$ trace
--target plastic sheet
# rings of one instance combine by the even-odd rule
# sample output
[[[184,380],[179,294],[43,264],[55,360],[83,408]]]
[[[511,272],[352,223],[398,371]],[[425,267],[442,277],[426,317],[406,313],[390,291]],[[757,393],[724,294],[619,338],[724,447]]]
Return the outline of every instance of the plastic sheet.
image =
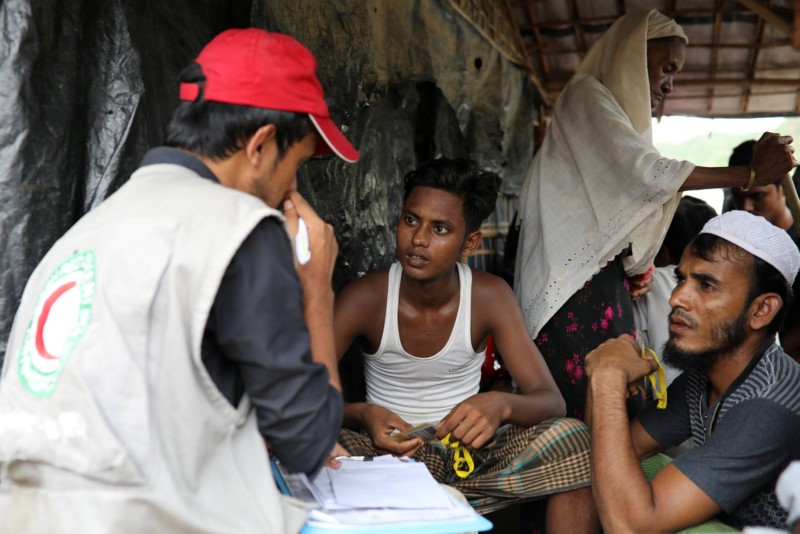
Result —
[[[394,255],[394,231],[402,201],[402,176],[426,158],[469,155],[503,176],[502,192],[514,194],[519,190],[532,155],[536,102],[525,72],[507,61],[443,2],[330,2],[321,0],[205,1],[135,2],[128,0],[3,0],[0,7],[0,359],[4,356],[8,333],[27,278],[50,246],[80,217],[123,184],[149,147],[157,145],[177,99],[177,75],[208,40],[225,28],[252,25],[293,35],[311,49],[318,58],[319,72],[333,116],[360,151],[363,158],[354,166],[332,159],[311,161],[299,174],[299,187],[321,214],[334,225],[341,248],[334,279],[335,290],[368,271],[391,263]]]

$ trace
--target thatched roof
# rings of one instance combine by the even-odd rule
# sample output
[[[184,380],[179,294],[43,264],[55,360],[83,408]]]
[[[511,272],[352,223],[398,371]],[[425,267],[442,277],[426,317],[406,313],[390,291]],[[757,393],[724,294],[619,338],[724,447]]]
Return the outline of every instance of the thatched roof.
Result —
[[[551,105],[589,48],[617,17],[630,10],[655,8],[676,19],[683,27],[690,39],[683,73],[676,79],[674,92],[663,104],[658,115],[683,115],[717,117],[752,116],[783,116],[800,114],[800,11],[796,10],[800,3],[789,0],[671,0],[664,1],[619,0],[450,0],[450,4],[466,17],[510,59],[528,68],[545,104]]]

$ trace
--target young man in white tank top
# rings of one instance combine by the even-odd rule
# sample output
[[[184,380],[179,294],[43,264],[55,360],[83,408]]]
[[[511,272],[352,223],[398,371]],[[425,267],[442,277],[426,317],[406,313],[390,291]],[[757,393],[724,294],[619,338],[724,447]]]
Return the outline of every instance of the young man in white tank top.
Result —
[[[397,262],[389,269],[377,270],[348,285],[337,297],[334,317],[337,354],[341,357],[356,340],[365,357],[366,402],[347,403],[340,441],[352,454],[413,456],[426,463],[438,481],[457,487],[477,510],[485,513],[516,502],[549,496],[547,519],[548,532],[592,532],[599,529],[589,486],[589,431],[580,421],[564,418],[565,403],[538,349],[529,337],[511,288],[499,277],[461,265],[458,260],[473,253],[481,243],[480,223],[494,211],[500,178],[469,160],[437,159],[424,164],[406,176],[404,204],[396,234]],[[479,391],[481,366],[490,334],[501,354],[519,392]],[[447,435],[471,452],[475,468],[463,478],[454,471],[454,450],[440,443]],[[398,441],[392,435],[424,422],[436,423],[436,437],[426,442],[421,437]]]

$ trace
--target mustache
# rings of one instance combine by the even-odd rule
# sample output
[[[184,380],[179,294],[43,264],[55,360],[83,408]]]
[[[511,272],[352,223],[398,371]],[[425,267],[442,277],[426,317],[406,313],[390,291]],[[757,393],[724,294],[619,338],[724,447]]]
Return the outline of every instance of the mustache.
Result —
[[[697,321],[693,319],[690,315],[683,311],[679,309],[673,308],[669,315],[669,319],[676,317],[683,321],[689,326],[693,328],[697,327]]]

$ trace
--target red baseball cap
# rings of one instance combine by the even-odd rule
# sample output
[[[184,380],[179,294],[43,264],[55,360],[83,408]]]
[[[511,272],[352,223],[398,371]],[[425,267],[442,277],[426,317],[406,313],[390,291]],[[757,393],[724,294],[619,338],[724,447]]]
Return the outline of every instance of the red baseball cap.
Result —
[[[224,30],[205,46],[194,61],[200,65],[206,80],[203,86],[203,96],[205,100],[307,114],[321,137],[316,149],[316,154],[327,154],[332,152],[342,159],[351,163],[358,160],[359,153],[331,120],[321,84],[316,76],[317,63],[312,53],[295,39],[284,34],[268,32],[257,28]],[[193,83],[180,83],[180,100],[195,101],[200,93],[200,85]]]

